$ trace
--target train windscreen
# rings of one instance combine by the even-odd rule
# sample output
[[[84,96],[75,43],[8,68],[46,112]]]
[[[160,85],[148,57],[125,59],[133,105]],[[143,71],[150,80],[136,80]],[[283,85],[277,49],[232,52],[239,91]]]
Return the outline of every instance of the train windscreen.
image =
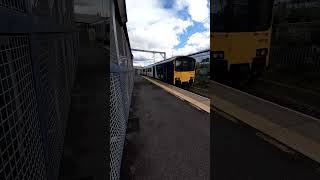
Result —
[[[211,32],[251,32],[267,30],[271,25],[272,16],[273,0],[213,0],[212,6],[213,6],[211,14]]]
[[[180,57],[175,60],[175,70],[178,71],[193,71],[195,68],[195,59],[190,57]]]

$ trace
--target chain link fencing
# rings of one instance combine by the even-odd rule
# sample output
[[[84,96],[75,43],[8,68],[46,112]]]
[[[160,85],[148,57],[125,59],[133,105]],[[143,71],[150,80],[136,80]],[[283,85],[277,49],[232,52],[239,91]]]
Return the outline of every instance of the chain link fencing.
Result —
[[[134,80],[134,75],[133,62],[131,52],[129,45],[129,39],[125,36],[126,31],[122,25],[114,18],[111,23],[110,42],[110,169],[111,167],[110,178],[112,180],[116,180],[120,179],[120,174],[123,150],[124,146],[125,139],[130,106]]]

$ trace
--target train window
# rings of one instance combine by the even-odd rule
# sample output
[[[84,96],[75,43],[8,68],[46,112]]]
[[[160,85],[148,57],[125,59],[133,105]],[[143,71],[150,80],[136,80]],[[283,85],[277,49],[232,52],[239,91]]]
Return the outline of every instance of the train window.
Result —
[[[195,68],[195,59],[190,57],[185,57],[181,58],[177,58],[175,61],[176,65],[175,70],[178,71],[193,71]]]
[[[267,30],[271,25],[272,14],[273,0],[261,0],[259,1],[255,1],[251,2],[250,13],[252,13],[248,16],[251,18],[252,29],[257,30],[255,31],[262,30]]]
[[[265,30],[269,28],[271,23],[272,13],[273,0],[214,0],[213,14],[211,17],[211,28],[213,32],[225,32],[227,31],[232,32],[255,31],[261,30]]]
[[[227,14],[225,10],[227,6],[227,0],[214,0],[214,2],[212,6],[212,11],[210,12],[214,14],[210,16],[210,19],[211,25],[210,29],[214,32],[226,31],[227,18]]]

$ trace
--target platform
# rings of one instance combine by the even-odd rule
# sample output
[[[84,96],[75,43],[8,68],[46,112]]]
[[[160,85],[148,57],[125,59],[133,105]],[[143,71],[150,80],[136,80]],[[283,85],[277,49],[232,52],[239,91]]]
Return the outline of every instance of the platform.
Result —
[[[177,87],[163,82],[156,79],[144,76],[142,76],[146,79],[158,86],[162,88],[166,91],[178,97],[179,98],[188,102],[192,105],[199,109],[200,109],[208,113],[210,113],[210,99],[191,92]]]
[[[210,170],[210,118],[209,113],[191,106],[187,101],[181,100],[163,89],[140,76],[136,76],[133,93],[132,106],[133,115],[139,119],[139,129],[135,132],[128,134],[127,141],[124,152],[123,171],[122,177],[125,179],[152,179],[156,180],[169,179],[198,179],[209,180]]]
[[[240,91],[215,82],[210,81],[210,89],[213,93],[211,95],[213,107],[247,124],[273,138],[287,146],[317,162],[320,163],[320,120],[293,110],[289,109],[265,100]]]

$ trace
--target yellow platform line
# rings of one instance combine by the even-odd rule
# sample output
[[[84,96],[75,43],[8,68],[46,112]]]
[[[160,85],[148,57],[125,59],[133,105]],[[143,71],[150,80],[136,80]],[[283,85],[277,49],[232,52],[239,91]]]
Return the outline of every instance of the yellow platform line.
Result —
[[[201,101],[190,97],[186,95],[184,95],[187,93],[191,94],[195,96],[201,96],[182,89],[179,91],[185,91],[185,94],[184,93],[181,93],[176,90],[174,90],[174,87],[170,87],[173,85],[163,83],[158,81],[159,80],[152,79],[148,77],[142,76],[146,79],[156,85],[162,88],[166,91],[190,103],[197,108],[198,108],[208,113],[210,113],[210,99],[202,97],[202,99],[206,99]]]
[[[320,163],[320,143],[297,132],[296,132],[289,127],[287,128],[282,127],[279,125],[269,121],[269,120],[256,114],[250,112],[244,109],[222,99],[215,96],[211,98],[213,98],[215,103],[214,102],[214,107],[236,118],[241,121],[275,139],[289,147],[303,154],[316,162]]]

